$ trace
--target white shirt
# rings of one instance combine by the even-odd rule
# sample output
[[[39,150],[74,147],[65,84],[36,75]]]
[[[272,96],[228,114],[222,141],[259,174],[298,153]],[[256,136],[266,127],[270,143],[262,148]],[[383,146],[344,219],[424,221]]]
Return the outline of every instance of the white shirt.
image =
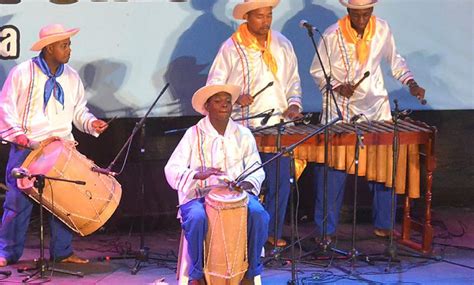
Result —
[[[212,125],[207,115],[194,126],[188,129],[171,156],[165,167],[165,173],[167,181],[172,188],[178,191],[179,204],[181,205],[191,200],[202,196],[198,189],[213,185],[222,185],[221,179],[224,177],[212,176],[205,180],[198,180],[193,178],[201,167],[210,167],[219,168],[226,173],[225,177],[232,181],[244,172],[253,169],[261,163],[255,140],[250,130],[230,120],[225,131],[224,135],[220,135]],[[260,192],[261,184],[265,177],[264,170],[261,168],[243,180],[250,182],[254,187],[251,192],[257,196]]]
[[[274,109],[274,116],[271,117],[267,125],[272,125],[280,122],[283,112],[291,105],[296,105],[302,111],[302,103],[301,86],[298,71],[297,59],[290,41],[277,31],[271,31],[271,38],[270,49],[277,63],[278,69],[276,78],[265,63],[261,52],[256,50],[250,49],[236,43],[230,38],[225,41],[221,47],[210,69],[206,85],[221,84],[234,84],[242,87],[242,94],[254,95],[269,83],[273,81],[273,85],[257,96],[249,108],[241,108],[238,104],[234,105],[232,118],[236,119],[256,115],[270,109]],[[254,119],[246,123],[247,126],[254,127],[260,127],[260,123],[262,119]]]
[[[324,32],[323,36],[327,45],[327,51],[322,39],[317,47],[327,73],[331,72],[331,85],[335,88],[345,83],[355,84],[361,79],[366,71],[370,72],[369,77],[364,80],[355,91],[352,97],[348,99],[334,92],[339,107],[343,115],[343,120],[347,122],[353,115],[363,113],[370,120],[391,120],[391,114],[388,93],[385,87],[380,62],[385,59],[391,68],[392,76],[404,84],[413,77],[403,57],[398,54],[393,36],[386,21],[376,18],[376,31],[371,41],[370,54],[367,63],[362,67],[356,59],[355,45],[346,42],[336,22]],[[326,108],[326,94],[325,90],[326,82],[317,56],[315,56],[310,71],[320,89],[323,96],[322,117],[324,121]],[[329,120],[337,117],[336,107],[330,97]]]
[[[97,118],[87,109],[83,86],[78,73],[65,63],[63,74],[57,78],[57,82],[61,85],[64,91],[64,108],[52,94],[44,110],[44,86],[48,78],[31,59],[14,67],[10,72],[5,82],[0,95],[0,136],[11,141],[20,134],[24,134],[32,141],[41,141],[52,136],[56,136],[73,141],[71,121],[80,131],[98,136],[92,126],[92,122]]]

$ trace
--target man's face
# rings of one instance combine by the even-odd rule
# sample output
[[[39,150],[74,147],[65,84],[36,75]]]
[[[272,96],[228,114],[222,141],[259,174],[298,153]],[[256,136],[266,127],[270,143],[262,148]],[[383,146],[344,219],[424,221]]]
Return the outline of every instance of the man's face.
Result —
[[[230,94],[225,92],[219,92],[209,98],[205,104],[205,108],[208,112],[211,119],[228,120],[231,114],[232,108],[232,98]]]
[[[273,7],[265,7],[250,11],[246,15],[247,25],[249,30],[253,35],[257,36],[267,36],[268,33],[271,27],[272,21],[272,13]]]
[[[69,38],[51,44],[46,47],[49,54],[52,59],[59,63],[64,64],[68,62],[70,58],[71,52],[71,42]]]
[[[369,21],[373,11],[373,7],[365,9],[348,9],[348,12],[350,19],[352,27],[359,32],[363,32],[365,29]]]

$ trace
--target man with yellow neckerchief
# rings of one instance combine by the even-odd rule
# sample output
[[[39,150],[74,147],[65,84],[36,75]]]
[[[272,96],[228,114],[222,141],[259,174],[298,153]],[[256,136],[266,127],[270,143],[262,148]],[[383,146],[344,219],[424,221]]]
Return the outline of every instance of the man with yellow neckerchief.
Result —
[[[391,120],[391,113],[388,93],[385,87],[380,63],[385,59],[391,69],[392,76],[403,84],[408,86],[410,94],[420,99],[424,98],[425,90],[417,84],[403,57],[398,54],[393,36],[387,22],[373,15],[374,6],[379,0],[340,0],[341,4],[347,8],[348,14],[326,30],[323,35],[325,42],[321,41],[318,48],[327,71],[331,69],[331,84],[333,88],[338,106],[343,114],[343,122],[349,122],[354,115],[363,114],[370,120]],[[391,228],[390,211],[392,188],[387,188],[383,183],[369,182],[369,187],[374,196],[372,213],[375,227],[375,234],[382,237],[388,236]],[[335,233],[345,186],[346,172],[330,169],[328,176],[328,199],[327,232],[329,236]],[[326,99],[324,90],[326,83],[320,63],[315,56],[310,72],[323,94],[322,118],[324,119],[327,110],[329,121],[337,116],[336,108],[331,100],[327,109],[325,105]],[[319,164],[315,168],[315,183],[317,187],[315,213],[316,230],[321,232],[323,223],[323,165]],[[357,85],[356,84],[364,75],[365,71],[370,71],[370,76]]]
[[[269,126],[279,123],[280,119],[289,120],[300,118],[302,109],[302,100],[300,80],[298,73],[297,60],[291,42],[280,33],[271,29],[273,10],[278,4],[280,0],[245,0],[244,2],[236,5],[233,11],[234,18],[238,20],[245,20],[233,35],[223,43],[215,59],[208,76],[207,85],[220,84],[232,84],[241,86],[243,90],[238,99],[232,115],[233,119],[250,117],[272,109],[273,114],[265,125]],[[265,166],[266,179],[264,183],[268,190],[265,197],[265,208],[270,215],[269,232],[269,242],[278,246],[286,246],[286,241],[281,238],[284,219],[290,191],[290,182],[289,157],[281,157],[280,162],[280,176],[276,177],[276,162]],[[244,120],[244,125],[253,128],[259,127],[266,122],[261,119]],[[276,182],[278,178],[279,184],[278,212],[275,205]],[[269,159],[275,154],[269,153],[260,153],[263,162]],[[267,88],[257,96],[252,97],[272,81],[273,85]],[[275,216],[278,222],[277,231],[275,231]]]

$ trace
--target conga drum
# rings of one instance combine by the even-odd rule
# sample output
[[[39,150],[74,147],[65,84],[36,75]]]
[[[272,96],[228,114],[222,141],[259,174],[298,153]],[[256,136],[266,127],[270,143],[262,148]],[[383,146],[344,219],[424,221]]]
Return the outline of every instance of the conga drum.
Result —
[[[241,193],[224,188],[215,188],[205,197],[205,206],[208,219],[208,230],[205,241],[204,272],[207,284],[218,285],[238,285],[243,278],[248,268],[247,243],[247,209],[248,197],[246,192]]]
[[[46,180],[45,186],[43,190],[43,206],[74,231],[83,236],[89,235],[101,227],[111,216],[115,211],[121,199],[121,186],[114,177],[90,171],[96,165],[86,157],[78,152],[75,147],[75,142],[55,138],[43,141],[38,149],[31,152],[23,163],[21,168],[26,168],[32,174],[42,174],[47,176],[72,180],[85,181],[85,186],[62,181]],[[33,187],[33,182],[27,178],[17,179],[18,187],[38,203],[39,195],[38,189]]]

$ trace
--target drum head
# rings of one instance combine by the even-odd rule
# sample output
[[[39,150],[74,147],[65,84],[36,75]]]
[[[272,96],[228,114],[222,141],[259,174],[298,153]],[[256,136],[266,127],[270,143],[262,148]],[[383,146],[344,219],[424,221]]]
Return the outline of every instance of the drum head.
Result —
[[[206,199],[209,199],[213,201],[224,202],[231,203],[240,201],[246,198],[248,194],[244,190],[243,192],[233,191],[226,187],[216,187],[215,189],[214,187],[206,197]]]
[[[64,144],[59,140],[55,140],[30,154],[31,160],[25,162],[23,166],[27,168],[31,174],[46,174],[53,168],[56,163],[58,158],[63,150]]]

